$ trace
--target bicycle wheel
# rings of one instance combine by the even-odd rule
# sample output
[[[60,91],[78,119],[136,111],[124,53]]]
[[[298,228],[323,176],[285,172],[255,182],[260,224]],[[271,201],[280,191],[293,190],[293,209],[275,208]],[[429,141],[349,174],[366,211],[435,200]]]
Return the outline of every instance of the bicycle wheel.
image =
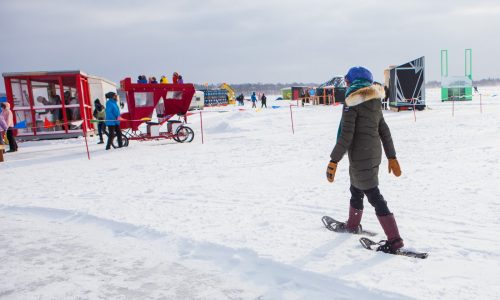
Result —
[[[178,142],[182,143],[187,142],[191,142],[194,138],[194,132],[190,127],[184,126],[180,126],[176,131],[174,139],[175,140]]]
[[[129,143],[129,139],[126,135],[122,134],[122,146],[124,147],[128,147]],[[117,148],[119,147],[118,143],[118,139],[116,136],[113,140],[112,145],[113,148]]]

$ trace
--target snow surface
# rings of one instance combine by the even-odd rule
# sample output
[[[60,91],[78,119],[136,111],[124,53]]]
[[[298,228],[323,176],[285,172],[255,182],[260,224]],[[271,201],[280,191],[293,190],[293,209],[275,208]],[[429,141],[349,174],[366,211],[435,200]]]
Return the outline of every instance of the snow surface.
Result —
[[[413,112],[383,112],[392,132],[403,175],[397,178],[385,172],[385,158],[380,173],[380,188],[396,218],[407,248],[431,253],[426,261],[365,251],[358,242],[359,236],[332,233],[322,227],[321,216],[329,215],[342,220],[346,218],[350,198],[347,157],[341,160],[334,184],[327,183],[325,172],[334,143],[341,112],[341,106],[293,107],[295,134],[292,134],[289,101],[267,101],[280,108],[252,110],[248,107],[207,108],[203,112],[204,144],[201,143],[199,115],[195,114],[189,120],[196,135],[193,143],[179,144],[169,140],[139,142],[133,140],[128,148],[107,151],[90,138],[91,161],[87,159],[83,139],[30,142],[21,143],[19,152],[5,154],[6,162],[0,164],[0,180],[3,185],[0,200],[0,298],[13,299],[336,299],[500,299],[500,237],[499,164],[500,134],[500,101],[497,87],[484,90],[482,114],[477,94],[472,102],[455,103],[452,116],[453,103],[439,103],[439,89],[427,90],[429,109],[416,113],[416,122]],[[364,228],[378,232],[376,239],[385,239],[371,206],[365,200]]]

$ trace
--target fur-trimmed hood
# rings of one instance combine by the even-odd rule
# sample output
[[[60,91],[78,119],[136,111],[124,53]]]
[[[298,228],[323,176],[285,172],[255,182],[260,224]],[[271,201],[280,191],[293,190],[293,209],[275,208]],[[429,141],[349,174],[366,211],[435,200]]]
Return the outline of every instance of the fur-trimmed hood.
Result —
[[[347,97],[345,101],[346,105],[350,107],[355,106],[367,101],[377,99],[384,99],[385,95],[384,87],[380,85],[376,84],[377,85],[373,85],[366,87],[362,88],[353,92]]]

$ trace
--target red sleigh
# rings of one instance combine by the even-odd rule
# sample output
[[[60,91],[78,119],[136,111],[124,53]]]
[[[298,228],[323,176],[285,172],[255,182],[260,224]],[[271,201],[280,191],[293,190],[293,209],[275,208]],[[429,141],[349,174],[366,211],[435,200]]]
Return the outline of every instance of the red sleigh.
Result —
[[[128,111],[121,114],[120,127],[126,139],[141,140],[146,140],[163,138],[168,139],[172,138],[178,142],[191,142],[194,137],[194,132],[190,127],[186,126],[187,118],[186,114],[195,91],[193,84],[152,84],[132,83],[130,78],[125,78],[120,83],[123,93],[119,93],[121,97],[125,96],[126,108]],[[165,122],[167,131],[159,129],[164,128]],[[156,122],[150,121],[157,118]],[[138,128],[142,125],[142,131]],[[146,129],[144,132],[144,124]]]

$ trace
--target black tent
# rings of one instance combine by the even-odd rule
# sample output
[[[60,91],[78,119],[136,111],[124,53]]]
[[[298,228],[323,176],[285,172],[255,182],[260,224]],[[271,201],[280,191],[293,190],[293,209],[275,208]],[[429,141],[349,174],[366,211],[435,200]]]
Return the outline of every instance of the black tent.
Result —
[[[425,79],[424,75],[425,71],[425,57],[421,57],[417,59],[390,69],[389,92],[389,105],[399,111],[401,109],[415,108],[421,110],[425,108]]]

